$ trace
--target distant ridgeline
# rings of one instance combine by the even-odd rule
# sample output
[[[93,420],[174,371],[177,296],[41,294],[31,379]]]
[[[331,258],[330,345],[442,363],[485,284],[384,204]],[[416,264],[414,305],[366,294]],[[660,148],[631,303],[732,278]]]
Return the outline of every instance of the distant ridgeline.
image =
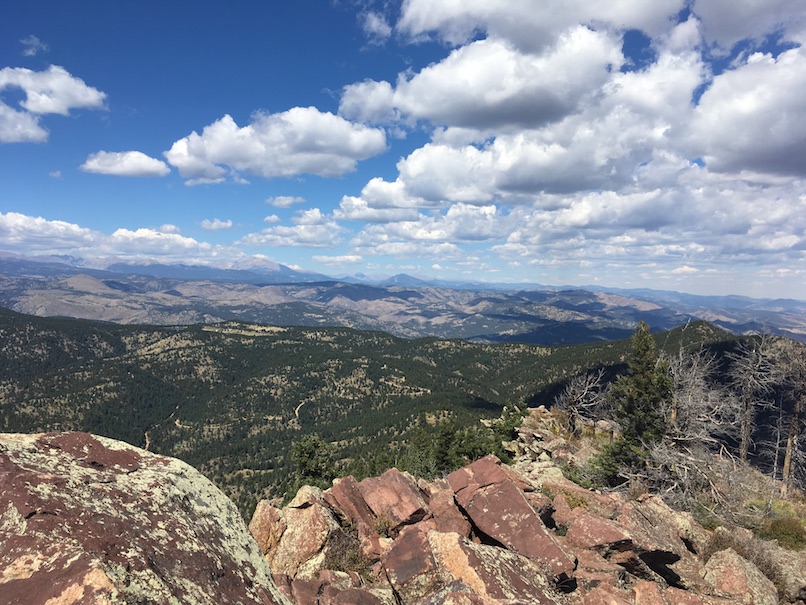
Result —
[[[292,464],[293,444],[323,444],[328,471],[366,476],[393,466],[431,475],[462,463],[485,448],[500,448],[501,435],[480,433],[481,419],[499,418],[505,408],[549,402],[571,376],[591,368],[604,367],[611,376],[622,369],[629,343],[622,341],[552,348],[520,344],[475,344],[460,340],[402,339],[383,333],[337,328],[275,327],[234,322],[188,326],[127,326],[80,320],[32,317],[0,308],[0,430],[8,433],[82,429],[183,459],[199,469],[227,493],[248,516],[257,499],[293,490],[300,466],[312,460],[299,446]],[[702,321],[655,336],[661,350],[732,342],[735,337]]]

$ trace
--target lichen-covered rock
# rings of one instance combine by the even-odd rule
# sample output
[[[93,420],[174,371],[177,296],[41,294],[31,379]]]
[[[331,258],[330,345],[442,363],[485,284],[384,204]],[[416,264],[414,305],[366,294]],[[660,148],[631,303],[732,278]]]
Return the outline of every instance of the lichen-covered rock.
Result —
[[[268,506],[257,508],[249,527],[263,530],[255,537],[269,546],[265,551],[265,557],[274,572],[288,575],[291,578],[315,578],[320,570],[324,568],[331,536],[340,531],[340,527],[330,508],[324,502],[321,489],[303,485],[289,504],[280,511]],[[264,535],[271,536],[271,539],[262,540]]]
[[[428,504],[434,519],[434,525],[436,530],[440,532],[454,532],[464,537],[469,537],[471,532],[471,526],[469,522],[459,509],[455,501],[453,491],[447,488],[435,490],[428,495]]]
[[[386,575],[392,587],[404,603],[415,603],[420,601],[444,588],[445,582],[438,570],[436,561],[426,533],[412,528],[400,534],[392,547],[383,557],[382,562]]]
[[[288,603],[272,582],[270,569],[231,501],[194,469],[181,461],[153,454],[114,440],[82,433],[51,433],[35,435],[0,434],[0,592],[4,604],[192,603],[218,605],[230,603],[281,604]]]
[[[717,589],[733,596],[737,601],[746,605],[778,605],[777,591],[773,583],[752,563],[743,558],[732,549],[728,548],[713,554],[704,567],[704,574],[705,580],[711,583]]]
[[[582,511],[572,520],[566,535],[567,542],[577,548],[590,549],[607,554],[614,551],[626,550],[632,547],[632,537],[614,522]]]
[[[476,544],[454,532],[420,531],[414,526],[403,532],[383,560],[386,574],[401,603],[482,603],[486,605],[525,603],[537,605],[549,605],[562,602],[562,597],[555,591],[553,583],[534,562],[514,552],[492,546]]]
[[[453,532],[448,533],[428,532],[428,541],[446,586],[456,581],[465,584],[487,604],[501,604],[528,603],[532,605],[551,605],[565,602],[563,597],[555,591],[553,581],[530,559],[508,550],[486,545],[475,544]]]

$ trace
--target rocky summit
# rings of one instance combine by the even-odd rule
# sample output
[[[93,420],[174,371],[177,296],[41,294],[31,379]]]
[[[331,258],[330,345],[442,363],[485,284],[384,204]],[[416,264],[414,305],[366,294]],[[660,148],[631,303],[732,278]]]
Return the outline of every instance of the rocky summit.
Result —
[[[532,411],[514,444],[515,460],[508,466],[493,456],[484,457],[440,480],[428,482],[391,468],[379,477],[356,481],[351,477],[339,479],[327,491],[304,486],[290,503],[279,509],[266,500],[259,503],[249,527],[272,568],[277,587],[298,605],[364,604],[369,605],[585,604],[598,605],[693,605],[802,603],[806,593],[806,555],[782,549],[773,542],[763,542],[767,563],[777,571],[763,573],[756,564],[730,547],[745,539],[721,528],[707,531],[688,514],[674,511],[659,496],[594,492],[565,479],[556,462],[574,463],[583,453],[559,436],[551,413],[541,408]],[[766,575],[775,575],[776,585]]]
[[[432,482],[393,469],[358,482],[351,476],[338,479],[326,491],[305,485],[286,506],[261,500],[247,529],[231,502],[208,481],[184,463],[86,433],[50,433],[34,435],[0,435],[0,604],[140,604],[409,605],[701,605],[806,603],[806,553],[789,551],[740,527],[705,529],[689,514],[672,510],[659,495],[590,491],[564,478],[558,464],[580,464],[588,446],[566,440],[553,413],[538,407],[524,422],[517,441],[507,444],[515,459],[509,465],[490,455]],[[612,427],[595,425],[600,438],[607,439]]]
[[[32,435],[0,434],[0,601],[3,605],[26,604],[48,605],[130,603],[186,604],[243,604],[282,605],[288,603],[272,582],[270,570],[233,504],[201,474],[183,462],[144,451],[123,443],[85,433],[48,433]]]

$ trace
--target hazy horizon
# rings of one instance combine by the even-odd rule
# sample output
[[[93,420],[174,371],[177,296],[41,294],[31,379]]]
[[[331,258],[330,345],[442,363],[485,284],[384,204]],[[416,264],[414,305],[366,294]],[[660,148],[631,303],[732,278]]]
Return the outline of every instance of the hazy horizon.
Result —
[[[694,294],[806,299],[806,20],[806,11],[798,0],[738,4],[724,0],[628,0],[620,3],[507,0],[480,2],[348,0],[299,3],[244,2],[224,7],[214,2],[116,3],[94,0],[71,4],[34,0],[2,8],[0,31],[0,248],[22,255],[51,254],[220,265],[263,259],[328,275],[405,273],[440,280],[647,288]]]

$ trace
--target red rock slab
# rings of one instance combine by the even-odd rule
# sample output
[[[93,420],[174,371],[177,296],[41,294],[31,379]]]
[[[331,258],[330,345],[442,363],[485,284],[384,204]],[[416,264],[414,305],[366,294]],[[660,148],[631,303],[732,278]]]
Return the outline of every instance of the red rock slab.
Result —
[[[463,493],[470,493],[483,487],[500,484],[507,481],[510,477],[502,470],[500,460],[493,455],[488,455],[448,475],[448,484],[457,496],[457,501],[462,505],[459,495]]]
[[[264,554],[275,573],[284,573],[293,578],[313,578],[319,573],[321,561],[315,557],[325,549],[332,534],[340,530],[340,526],[334,517],[330,508],[326,506],[318,488],[303,486],[292,501],[282,510],[281,515],[285,529],[274,547]]]
[[[319,605],[383,605],[383,601],[377,596],[366,590],[358,588],[351,588],[343,590],[338,590],[329,586],[324,589],[323,593],[318,602]]]
[[[429,507],[433,515],[434,527],[438,532],[455,532],[464,537],[469,537],[471,532],[471,524],[458,508],[454,496],[453,491],[449,489],[443,489],[431,495],[429,499]]]
[[[490,605],[490,601],[469,592],[465,592],[461,590],[453,590],[449,588],[439,592],[422,603],[421,605]]]
[[[292,579],[286,574],[274,573],[272,575],[274,583],[280,591],[289,601],[293,602]]]
[[[375,517],[367,505],[359,489],[358,484],[352,475],[334,480],[333,485],[323,493],[323,500],[336,511],[344,515],[350,522],[358,524],[374,525]]]
[[[248,527],[251,534],[255,539],[262,553],[264,554],[275,548],[286,528],[286,524],[283,520],[282,515],[282,511],[273,506],[266,500],[260,500],[257,505],[254,513]]]
[[[561,493],[569,501],[574,503],[572,509],[577,508],[581,502],[592,513],[605,518],[615,518],[619,512],[621,503],[619,499],[611,495],[601,494],[582,487],[563,477],[548,476],[542,482],[542,489],[554,497]]]
[[[403,525],[412,524],[422,520],[430,511],[414,479],[410,476],[393,468],[388,470],[378,477],[368,478],[358,483],[360,493],[369,508],[379,519],[391,521],[394,530]]]
[[[393,587],[400,587],[418,576],[430,573],[435,570],[435,562],[428,542],[426,533],[413,528],[403,532],[395,541],[393,546],[382,561],[388,577]]]
[[[405,603],[415,603],[420,601],[440,590],[444,584],[436,566],[435,560],[426,534],[413,528],[407,528],[394,542],[393,546],[384,556],[381,561],[388,579],[392,587]]]
[[[377,560],[384,550],[381,544],[379,535],[375,528],[376,518],[364,499],[359,488],[358,484],[352,476],[334,480],[333,486],[323,493],[323,499],[334,511],[343,516],[357,528],[362,553],[370,560]]]
[[[574,518],[565,536],[568,543],[578,548],[591,549],[606,555],[612,552],[631,549],[633,544],[631,536],[614,522],[592,515],[582,510]]]
[[[535,485],[525,475],[514,468],[503,464],[498,467],[504,471],[507,475],[520,490],[526,493],[535,491]]]
[[[574,552],[578,559],[578,570],[583,570],[603,572],[614,573],[624,573],[624,568],[606,559],[596,551],[581,549],[575,549]]]
[[[529,504],[536,512],[542,516],[550,513],[553,508],[553,501],[541,492],[528,492],[524,494]]]
[[[667,601],[664,599],[660,585],[654,582],[646,581],[642,581],[637,583],[631,588],[634,595],[635,605],[667,605]]]
[[[296,579],[291,582],[292,593],[293,595],[293,600],[296,605],[317,605],[319,602],[319,597],[324,588],[324,582],[320,579]]]
[[[553,510],[551,516],[556,526],[567,528],[571,526],[580,510],[579,508],[572,508],[570,507],[564,494],[560,493],[554,497],[552,506]]]
[[[633,605],[631,595],[614,587],[606,585],[601,585],[587,592],[574,595],[572,602],[582,605]]]
[[[538,515],[525,499],[524,495],[500,468],[495,458],[488,456],[450,474],[447,480],[455,493],[456,501],[480,532],[502,544],[507,548],[536,562],[551,578],[562,580],[572,577],[576,561],[562,549],[547,529]]]
[[[676,513],[670,509],[658,499],[652,497],[624,503],[618,516],[618,523],[632,535],[638,549],[645,551],[665,551],[676,554],[682,558],[690,554],[683,541],[680,530],[675,520]],[[668,509],[668,515],[662,513]]]

